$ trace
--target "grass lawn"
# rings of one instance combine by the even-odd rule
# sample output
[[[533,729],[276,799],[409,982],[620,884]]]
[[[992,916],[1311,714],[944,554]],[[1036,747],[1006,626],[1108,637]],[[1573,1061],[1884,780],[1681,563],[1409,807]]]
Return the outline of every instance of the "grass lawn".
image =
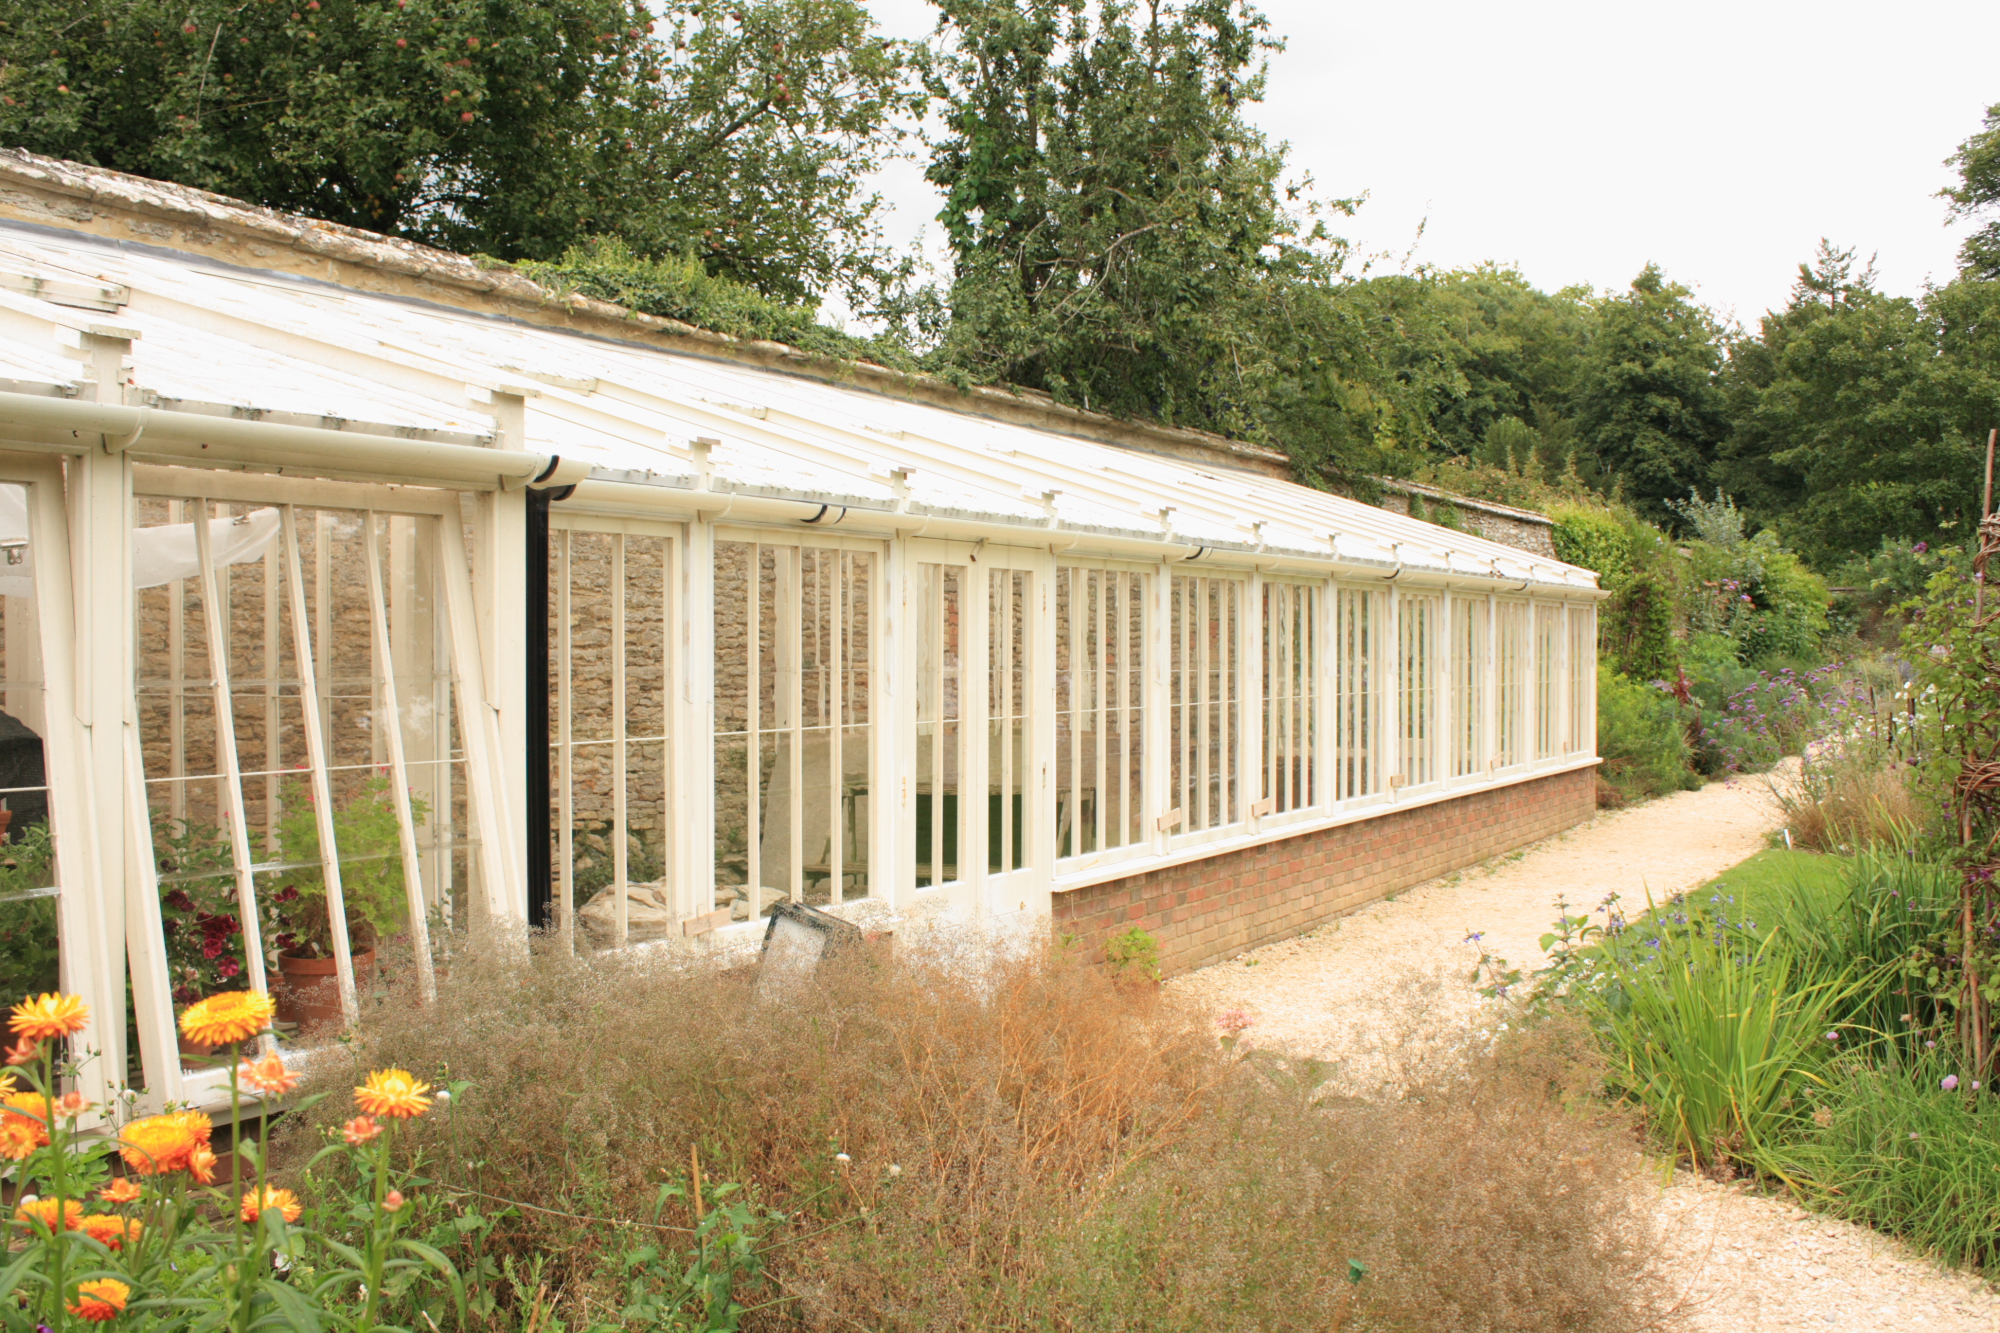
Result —
[[[1780,848],[1761,851],[1700,886],[1688,896],[1698,902],[1715,895],[1734,896],[1735,902],[1728,915],[1732,920],[1765,921],[1775,919],[1773,906],[1802,886],[1832,886],[1853,858],[1849,857]]]

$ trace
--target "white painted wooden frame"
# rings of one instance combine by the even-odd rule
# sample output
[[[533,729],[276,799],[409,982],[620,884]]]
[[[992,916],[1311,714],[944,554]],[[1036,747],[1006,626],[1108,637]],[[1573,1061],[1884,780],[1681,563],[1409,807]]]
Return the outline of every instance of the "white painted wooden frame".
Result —
[[[350,1023],[359,1018],[351,955],[339,893],[339,859],[333,828],[326,722],[330,705],[318,683],[330,665],[330,643],[316,631],[330,623],[327,564],[331,509],[355,513],[363,530],[371,654],[381,668],[375,695],[384,715],[398,720],[382,740],[391,772],[421,998],[434,997],[425,896],[393,665],[398,645],[390,626],[377,527],[382,516],[417,521],[439,577],[452,645],[450,669],[465,755],[465,779],[479,879],[490,918],[503,920],[510,897],[503,858],[491,854],[511,833],[497,824],[491,709],[484,698],[476,632],[472,632],[470,575],[461,538],[456,493],[440,490],[139,465],[135,466],[133,484],[140,494],[174,500],[193,521],[216,714],[216,747],[228,798],[228,832],[245,944],[246,981],[251,989],[266,989],[248,829],[242,817],[243,778],[235,744],[229,678],[231,625],[217,611],[223,604],[206,521],[211,503],[278,505],[284,541],[278,548],[290,612],[303,730],[314,797],[342,1008]],[[213,1101],[226,1081],[226,1070],[183,1073],[174,1036],[137,715],[128,685],[123,797],[132,856],[130,948],[149,1104]],[[312,573],[318,588],[318,605],[307,605],[299,506],[311,506],[318,536]],[[450,778],[444,777],[440,813],[449,810]],[[121,571],[120,583],[129,594],[129,573]]]
[[[61,989],[84,996],[92,1017],[76,1047],[101,1052],[97,1059],[84,1062],[75,1086],[98,1105],[90,1120],[103,1118],[125,1076],[125,974],[121,938],[125,903],[117,885],[125,867],[106,864],[98,848],[107,817],[117,832],[117,806],[105,810],[94,803],[88,730],[79,716],[77,682],[84,665],[76,656],[75,598],[64,471],[60,459],[0,452],[0,484],[20,485],[26,493],[36,597],[20,601],[33,609],[32,633],[9,636],[9,674],[16,673],[12,652],[31,648],[39,662],[39,678],[10,679],[10,685],[39,696],[48,818],[53,852]],[[106,729],[118,741],[120,718]],[[9,1004],[23,997],[0,997]]]

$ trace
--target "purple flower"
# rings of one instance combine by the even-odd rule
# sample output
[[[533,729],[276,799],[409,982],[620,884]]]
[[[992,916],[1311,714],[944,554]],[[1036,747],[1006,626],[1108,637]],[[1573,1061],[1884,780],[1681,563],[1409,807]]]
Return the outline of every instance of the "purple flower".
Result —
[[[1944,1077],[1941,1081],[1941,1086],[1946,1092],[1953,1091],[1957,1088],[1959,1081],[1955,1073]]]
[[[1913,554],[1923,554],[1927,552],[1928,548],[1927,543],[1920,541],[1912,548]]]

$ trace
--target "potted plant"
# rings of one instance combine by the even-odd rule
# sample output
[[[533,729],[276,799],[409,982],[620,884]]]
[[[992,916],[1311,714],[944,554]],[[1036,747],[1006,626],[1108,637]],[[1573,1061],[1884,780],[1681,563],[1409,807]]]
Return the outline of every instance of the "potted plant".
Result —
[[[300,782],[288,785],[279,824],[280,853],[286,869],[261,889],[268,953],[275,954],[280,983],[274,990],[280,1021],[298,1024],[304,1030],[340,1024],[342,1017],[317,820],[308,790]],[[408,909],[396,811],[388,777],[378,773],[360,785],[334,813],[334,827],[349,948],[357,989],[365,989],[374,980],[377,945],[402,927]],[[412,796],[412,818],[419,826],[427,814],[427,804]]]

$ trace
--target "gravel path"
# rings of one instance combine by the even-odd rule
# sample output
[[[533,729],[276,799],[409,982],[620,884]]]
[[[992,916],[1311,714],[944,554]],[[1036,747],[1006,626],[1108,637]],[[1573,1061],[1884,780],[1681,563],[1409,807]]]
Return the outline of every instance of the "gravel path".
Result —
[[[1609,814],[1528,849],[1371,905],[1311,933],[1175,979],[1167,989],[1196,1003],[1246,1011],[1256,1044],[1342,1060],[1363,1071],[1395,1059],[1406,1035],[1392,1036],[1381,1016],[1390,997],[1407,984],[1434,991],[1425,1014],[1435,1036],[1492,1022],[1470,982],[1477,947],[1464,942],[1469,932],[1482,932],[1484,948],[1528,969],[1544,961],[1537,942],[1555,918],[1558,897],[1580,911],[1618,892],[1631,910],[1702,883],[1763,848],[1776,817],[1761,782],[1718,783]],[[2000,1296],[1976,1280],[1940,1269],[1879,1234],[1680,1172],[1660,1190],[1658,1202],[1698,1333],[1756,1333],[1760,1330],[1938,1330],[1944,1333],[2000,1333]]]

